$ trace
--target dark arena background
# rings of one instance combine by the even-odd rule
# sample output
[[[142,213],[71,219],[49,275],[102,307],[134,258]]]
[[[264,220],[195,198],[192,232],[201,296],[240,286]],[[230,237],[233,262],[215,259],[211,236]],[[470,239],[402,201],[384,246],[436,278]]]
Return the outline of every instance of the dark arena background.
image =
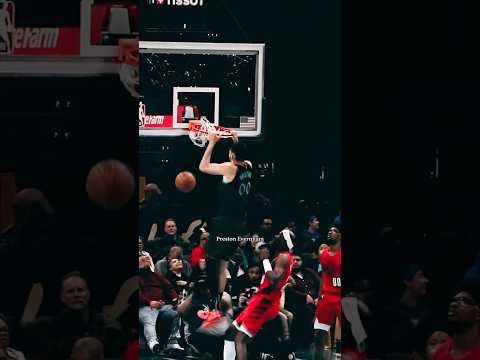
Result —
[[[1,287],[0,312],[7,317],[10,327],[11,347],[22,351],[27,358],[65,358],[65,349],[51,352],[53,344],[64,346],[78,333],[96,336],[99,330],[96,315],[101,313],[121,324],[123,331],[113,342],[105,341],[106,358],[120,358],[119,344],[124,345],[138,325],[136,268],[135,255],[137,248],[137,197],[136,184],[128,203],[116,210],[106,210],[94,204],[87,195],[86,182],[89,171],[97,162],[107,159],[116,159],[124,163],[137,178],[138,134],[136,125],[137,103],[126,90],[119,77],[117,55],[119,51],[114,41],[100,40],[93,52],[80,38],[92,19],[82,11],[98,5],[102,2],[72,1],[63,3],[41,4],[35,1],[17,0],[8,4],[16,10],[10,13],[17,39],[0,57],[1,104],[0,117],[0,279]],[[73,271],[80,271],[87,281],[91,297],[87,304],[93,317],[86,322],[62,322],[66,311],[60,299],[62,276]],[[14,211],[15,193],[32,187],[41,192],[54,210],[53,214],[45,215],[46,201],[31,196]],[[48,41],[31,34],[57,34]],[[18,35],[29,31],[32,37],[23,43]],[[76,301],[83,301],[82,284],[75,296]],[[54,327],[46,326],[53,316]],[[120,296],[122,285],[126,291]]]

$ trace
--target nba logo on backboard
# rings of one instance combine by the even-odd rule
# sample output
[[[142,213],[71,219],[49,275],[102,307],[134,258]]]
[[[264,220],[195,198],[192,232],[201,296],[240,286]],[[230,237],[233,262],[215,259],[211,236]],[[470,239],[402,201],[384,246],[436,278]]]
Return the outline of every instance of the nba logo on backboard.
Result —
[[[0,0],[0,54],[12,54],[13,50],[14,35],[15,25],[15,4],[11,1]]]
[[[139,102],[139,127],[143,127],[144,126],[145,110],[145,105],[141,102]]]

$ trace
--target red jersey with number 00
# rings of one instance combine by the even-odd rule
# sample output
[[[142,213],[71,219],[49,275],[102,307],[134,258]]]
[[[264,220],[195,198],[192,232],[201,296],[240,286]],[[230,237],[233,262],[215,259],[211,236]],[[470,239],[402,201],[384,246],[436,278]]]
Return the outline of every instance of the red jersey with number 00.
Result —
[[[322,294],[341,295],[341,249],[338,249],[332,256],[327,249],[321,253],[319,261],[322,267]]]

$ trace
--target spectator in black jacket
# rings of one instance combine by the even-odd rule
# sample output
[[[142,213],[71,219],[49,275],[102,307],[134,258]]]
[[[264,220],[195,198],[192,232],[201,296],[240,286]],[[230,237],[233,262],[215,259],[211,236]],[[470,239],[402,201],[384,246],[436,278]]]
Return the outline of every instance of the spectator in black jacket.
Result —
[[[293,346],[299,347],[307,344],[311,342],[313,338],[313,327],[305,324],[313,324],[315,307],[314,303],[318,296],[320,285],[320,279],[317,273],[311,269],[303,266],[302,257],[298,254],[294,254],[293,261],[292,277],[295,283],[294,285],[287,285],[285,292],[285,308],[293,314],[293,321],[291,330]]]
[[[169,266],[169,270],[167,272],[166,276],[169,281],[173,286],[177,294],[183,298],[185,298],[189,291],[191,280],[190,276],[185,273],[182,260],[174,258],[170,260]]]
[[[52,319],[50,329],[50,336],[52,341],[50,354],[49,358],[63,360],[70,355],[75,341],[81,337],[89,336],[97,338],[104,344],[106,357],[119,357],[123,351],[127,340],[125,335],[119,323],[107,319],[103,314],[99,314],[94,311],[90,303],[90,291],[86,280],[80,272],[72,272],[65,275],[62,281],[60,298],[64,308]]]

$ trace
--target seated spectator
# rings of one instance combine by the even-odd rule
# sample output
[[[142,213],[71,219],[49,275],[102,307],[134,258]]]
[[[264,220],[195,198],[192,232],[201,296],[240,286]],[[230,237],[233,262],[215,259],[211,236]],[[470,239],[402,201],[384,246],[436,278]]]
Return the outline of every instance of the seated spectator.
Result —
[[[295,347],[305,346],[313,340],[314,301],[318,296],[320,284],[320,279],[317,273],[311,269],[303,266],[302,258],[299,254],[295,253],[293,257],[292,279],[294,283],[288,284],[285,290],[285,308],[293,314],[293,319],[291,332],[292,336],[292,340]],[[311,324],[312,326],[306,325]]]
[[[97,338],[89,337],[84,337],[75,341],[69,360],[104,360],[104,353],[103,344]]]
[[[21,360],[25,360],[23,353],[10,347],[10,338],[11,340],[10,328],[7,319],[4,315],[0,313],[0,360],[8,360],[12,359]]]
[[[448,321],[452,330],[452,339],[439,346],[433,356],[433,360],[475,360],[480,359],[480,284],[478,280],[466,280],[457,288],[456,293],[451,302],[448,312]]]
[[[166,277],[171,284],[174,288],[177,294],[183,298],[189,293],[189,289],[191,281],[190,277],[185,273],[182,260],[174,258],[170,260],[169,269],[167,272]]]
[[[450,342],[451,340],[450,336],[445,332],[443,331],[434,331],[429,337],[427,341],[425,353],[425,356],[427,360],[433,360],[433,357],[436,352],[441,345],[447,342]]]
[[[160,260],[155,264],[155,271],[165,275],[168,271],[169,264],[172,259],[177,259],[182,261],[183,269],[184,273],[188,276],[191,276],[192,270],[190,263],[184,258],[182,248],[177,246],[173,246],[173,247],[169,249],[167,256]]]
[[[207,254],[206,250],[208,242],[209,237],[209,233],[207,232],[202,228],[200,228],[200,232],[199,237],[198,244],[199,245],[194,248],[193,248],[190,260],[192,267],[197,266],[200,261],[200,260],[205,259],[207,258]]]
[[[72,272],[65,275],[62,280],[60,298],[63,308],[51,321],[50,334],[52,343],[50,350],[50,359],[64,359],[71,355],[72,347],[76,339],[87,336],[97,338],[105,345],[105,353],[107,357],[117,357],[121,354],[126,343],[126,337],[119,323],[107,320],[104,315],[95,313],[90,301],[91,294],[86,280],[80,272]]]
[[[154,271],[155,271],[155,268],[153,264],[153,260],[148,252],[144,251],[144,243],[142,238],[140,236],[139,238],[139,256],[146,256],[150,259],[151,263],[151,270]]]
[[[403,266],[401,277],[404,285],[404,290],[399,300],[385,309],[382,319],[384,322],[382,329],[388,334],[385,343],[385,350],[391,353],[403,354],[420,356],[423,352],[426,339],[432,320],[432,313],[429,307],[424,304],[424,300],[427,293],[427,285],[429,281],[419,266],[414,264],[410,264]]]
[[[150,260],[146,257],[139,257],[139,320],[143,326],[144,334],[149,348],[153,354],[162,354],[162,349],[157,332],[157,321],[159,320],[163,323],[171,323],[171,329],[168,342],[165,348],[167,350],[181,351],[185,350],[178,344],[177,336],[179,335],[180,318],[178,313],[174,308],[178,300],[178,296],[170,282],[160,273],[150,271]]]
[[[236,306],[242,307],[245,306],[249,298],[255,293],[258,288],[260,284],[261,274],[260,266],[257,264],[250,264],[247,270],[247,273],[242,275],[238,277],[233,280],[231,297],[234,304]]]
[[[164,233],[162,236],[158,237],[151,241],[147,242],[146,247],[146,251],[148,251],[152,257],[155,263],[168,254],[169,249],[174,246],[179,246],[186,254],[190,254],[191,250],[189,242],[181,238],[177,233],[178,229],[175,220],[172,218],[168,218],[164,223]]]

